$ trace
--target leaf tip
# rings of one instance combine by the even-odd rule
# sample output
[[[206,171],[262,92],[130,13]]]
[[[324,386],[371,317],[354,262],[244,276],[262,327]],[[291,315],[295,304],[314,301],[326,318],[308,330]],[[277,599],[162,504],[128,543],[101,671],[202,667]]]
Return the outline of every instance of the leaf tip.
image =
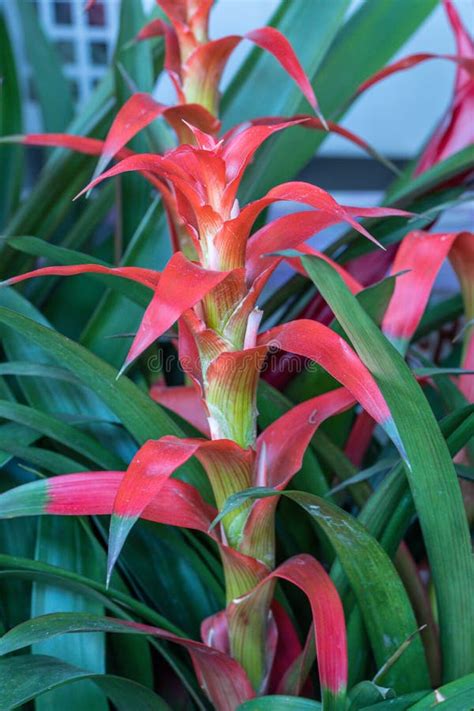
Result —
[[[107,561],[106,587],[109,588],[112,574],[116,563],[124,544],[130,530],[135,522],[135,518],[120,516],[116,514],[112,514],[110,523],[109,538]]]

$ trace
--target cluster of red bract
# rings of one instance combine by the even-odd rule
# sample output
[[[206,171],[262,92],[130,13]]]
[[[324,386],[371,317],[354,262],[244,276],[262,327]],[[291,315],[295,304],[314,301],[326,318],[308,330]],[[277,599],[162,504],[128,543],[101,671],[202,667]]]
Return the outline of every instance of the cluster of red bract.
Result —
[[[288,616],[272,598],[277,578],[291,582],[307,594],[312,610],[322,697],[330,708],[343,707],[347,677],[346,631],[343,611],[336,588],[322,566],[309,555],[298,555],[275,568],[275,509],[281,492],[301,466],[303,454],[318,426],[326,419],[359,403],[370,426],[380,424],[398,447],[400,442],[389,410],[372,375],[346,341],[312,315],[260,333],[258,299],[270,275],[284,258],[303,270],[299,256],[281,254],[290,248],[328,260],[354,293],[363,288],[364,260],[348,266],[347,271],[303,243],[317,232],[336,223],[347,223],[369,239],[374,239],[355,219],[408,214],[398,209],[343,207],[321,188],[298,181],[276,186],[260,199],[241,206],[236,196],[244,173],[260,145],[274,133],[297,124],[316,130],[334,130],[368,149],[362,140],[322,117],[310,83],[287,40],[273,27],[209,41],[208,18],[212,0],[157,0],[169,21],[154,20],[140,32],[137,41],[163,35],[166,47],[165,67],[177,93],[177,105],[167,107],[145,94],[134,94],[120,110],[105,141],[60,135],[28,135],[22,140],[28,144],[61,146],[100,156],[94,179],[82,192],[89,191],[105,179],[136,170],[160,192],[166,210],[174,253],[162,273],[139,267],[108,268],[95,264],[66,267],[46,267],[8,280],[9,285],[34,276],[102,272],[137,281],[150,289],[150,301],[123,367],[128,366],[177,322],[179,355],[186,367],[189,384],[174,388],[154,387],[155,398],[199,427],[204,437],[181,439],[170,436],[148,441],[134,456],[126,472],[75,473],[35,484],[30,496],[43,492],[44,512],[59,514],[112,514],[109,545],[109,576],[130,530],[139,517],[204,532],[218,545],[225,574],[227,608],[202,623],[202,642],[182,639],[154,628],[152,632],[188,648],[200,682],[217,709],[233,711],[245,699],[267,692],[298,694],[304,685],[309,644],[302,648]],[[299,87],[318,116],[277,117],[244,123],[221,135],[218,114],[219,82],[229,55],[243,38],[272,53]],[[437,272],[449,253],[462,284],[469,317],[473,317],[474,236],[412,232],[404,239],[392,267],[394,273],[411,269],[397,284],[382,327],[402,351],[419,324]],[[296,406],[257,436],[256,387],[270,346],[317,362],[339,382],[341,387]],[[448,117],[429,143],[417,169],[421,171],[473,140],[473,123],[464,119],[474,105],[474,48],[449,1],[445,3],[458,41],[458,54],[446,58],[458,63],[455,96]],[[161,115],[175,131],[179,145],[164,154],[136,154],[125,146],[134,136]],[[206,504],[196,489],[171,475],[193,455],[202,463],[212,487],[217,508]],[[259,213],[276,201],[293,201],[304,205],[304,211],[276,219],[251,234]],[[246,498],[225,510],[216,527],[211,525],[228,498],[252,487],[272,488],[274,495],[256,500]],[[383,77],[434,57],[428,54],[411,56],[376,75],[361,87],[362,91]],[[465,367],[474,367],[474,339],[466,334]],[[459,378],[459,388],[473,401],[472,380]],[[104,172],[114,158],[117,164]]]

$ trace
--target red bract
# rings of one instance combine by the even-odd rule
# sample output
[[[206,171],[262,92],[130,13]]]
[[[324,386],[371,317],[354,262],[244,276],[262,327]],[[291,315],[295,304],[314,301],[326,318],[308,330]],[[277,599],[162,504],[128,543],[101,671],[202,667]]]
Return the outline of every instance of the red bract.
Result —
[[[451,0],[442,0],[456,41],[456,54],[452,55],[429,53],[419,53],[402,58],[393,64],[377,72],[364,82],[358,89],[356,95],[359,95],[378,82],[397,72],[410,69],[428,60],[442,59],[456,63],[456,77],[453,96],[451,104],[442,120],[429,141],[417,163],[414,173],[419,174],[458,151],[466,147],[474,142],[474,124],[472,117],[474,110],[474,42],[462,22]]]
[[[408,233],[401,243],[392,267],[392,274],[398,274],[393,295],[384,317],[382,325],[384,331],[397,345],[402,351],[406,350],[409,342],[420,322],[432,290],[437,275],[448,254],[459,277],[466,304],[466,313],[470,319],[474,274],[474,250],[473,245],[474,235],[470,233],[431,233],[419,230]]]
[[[474,81],[472,73],[468,73],[460,64],[456,71],[456,79],[451,104],[446,113],[424,150],[416,166],[416,175],[474,142],[474,128],[472,120],[472,116],[474,109]],[[458,55],[472,62],[474,58],[474,43],[466,30],[463,26],[453,4],[448,0],[444,0],[444,4],[456,41]]]
[[[232,52],[243,39],[247,39],[273,55],[299,87],[312,107],[319,112],[317,101],[310,83],[291,46],[284,36],[277,29],[270,27],[259,28],[242,35],[232,35],[213,41],[208,41],[208,17],[212,2],[187,2],[175,4],[164,0],[157,1],[170,20],[171,26],[160,20],[151,21],[137,36],[138,41],[164,35],[166,48],[165,67],[174,86],[180,104],[193,103],[200,104],[214,114],[218,112],[219,84],[223,71]]]

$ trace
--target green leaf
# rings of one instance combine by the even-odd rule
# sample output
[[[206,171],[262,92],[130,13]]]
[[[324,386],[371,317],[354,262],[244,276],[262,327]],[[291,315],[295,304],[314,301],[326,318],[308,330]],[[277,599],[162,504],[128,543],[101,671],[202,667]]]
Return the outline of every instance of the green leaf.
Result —
[[[321,703],[307,699],[299,698],[292,696],[273,695],[275,696],[269,696],[261,697],[247,701],[240,705],[236,711],[315,711],[322,708]]]
[[[53,414],[58,412],[69,414],[102,417],[110,417],[111,413],[97,397],[92,389],[66,382],[60,382],[49,379],[37,379],[18,376],[17,381],[19,389],[31,405],[43,411]],[[10,329],[1,327],[1,334],[2,344],[8,359],[58,367],[57,360],[27,338]],[[49,328],[49,323],[42,314],[18,292],[13,289],[2,288],[0,292],[0,305],[11,309]]]
[[[377,665],[382,666],[418,627],[406,592],[390,560],[379,544],[369,535],[361,524],[339,508],[320,498],[299,492],[286,492],[287,496],[304,508],[327,535],[334,547],[341,565],[348,578],[362,614],[374,654]],[[384,683],[401,693],[429,686],[429,677],[421,641],[418,636],[403,654],[384,675]]]
[[[47,39],[39,23],[35,8],[32,3],[17,0],[16,4],[21,21],[23,35],[26,39],[25,47],[32,73],[32,79],[42,113],[44,129],[49,132],[59,132],[63,131],[72,118],[74,110],[71,87],[61,70],[61,63],[56,51]]]
[[[474,674],[470,674],[449,683],[432,692],[410,707],[414,711],[421,711],[425,709],[429,709],[438,708],[442,711],[471,711],[474,695]]]
[[[115,292],[110,292],[104,296],[91,317],[81,336],[82,344],[111,364],[118,367],[122,365],[130,344],[125,340],[111,340],[110,336],[119,333],[136,331],[143,315],[143,310],[132,304],[121,295]],[[145,265],[149,268],[162,270],[171,255],[171,250],[166,221],[160,201],[157,197],[144,215],[128,247],[123,263],[127,265]]]
[[[74,451],[79,453],[96,463],[102,468],[112,470],[121,470],[125,468],[125,462],[103,447],[92,437],[82,432],[78,428],[67,424],[61,419],[24,405],[0,399],[0,417],[22,424],[41,433],[46,436],[63,444]]]
[[[363,681],[353,687],[349,695],[350,704],[349,707],[349,711],[359,711],[362,707],[371,706],[378,702],[396,697],[396,695],[392,689],[382,687],[370,681]]]
[[[426,193],[436,188],[439,184],[444,183],[455,176],[463,173],[471,167],[474,160],[474,146],[470,145],[439,162],[416,177],[410,176],[400,184],[396,183],[388,192],[386,196],[386,200],[395,205],[405,205],[410,203],[417,197]]]
[[[105,577],[105,553],[81,520],[62,517],[46,517],[41,519],[39,525],[35,556],[38,560],[62,567],[96,579]],[[103,633],[82,636],[76,639],[67,636],[44,640],[34,645],[32,649],[33,654],[53,656],[73,665],[101,674],[105,672],[105,637]],[[49,584],[35,583],[32,592],[31,613],[33,617],[55,612],[89,612],[99,615],[104,614],[104,608],[99,602],[64,588]],[[107,711],[108,705],[100,689],[90,681],[81,681],[75,688],[73,694],[68,688],[60,688],[50,692],[36,702],[37,711],[54,711],[59,708],[67,708],[71,711],[83,711],[84,707],[92,711]]]
[[[162,628],[180,636],[184,636],[184,630],[172,624],[164,617],[146,605],[119,588],[123,587],[115,572],[111,585],[108,589],[103,582],[89,578],[85,575],[56,566],[45,562],[12,555],[0,554],[0,576],[4,578],[9,577],[16,577],[41,581],[71,589],[77,594],[90,597],[109,609],[119,618],[131,620],[130,611],[136,616],[148,623]],[[11,520],[7,523],[11,525]]]
[[[36,655],[22,655],[0,661],[0,704],[2,708],[9,709],[17,708],[46,692],[83,680],[90,680],[105,693],[119,711],[128,711],[132,708],[143,709],[143,711],[170,711],[170,707],[162,699],[149,689],[128,679],[111,675],[102,675],[87,671],[52,657]],[[66,692],[67,709],[78,690],[74,688]]]
[[[212,569],[213,553],[209,550],[205,550],[205,555],[195,549],[194,540],[190,540],[186,531],[181,531],[173,527],[154,524],[141,520],[133,531],[121,555],[121,562],[126,572],[143,593],[145,600],[164,617],[184,630],[187,636],[198,638],[202,620],[220,610],[225,605],[225,598],[222,579],[217,579]],[[187,590],[187,605],[183,606],[183,590]]]
[[[106,262],[93,256],[52,244],[35,237],[25,236],[8,238],[7,242],[9,246],[27,254],[39,257],[46,257],[55,265],[100,264],[109,267],[113,266]],[[123,294],[141,306],[148,307],[152,294],[151,290],[131,280],[91,273],[82,275],[80,277],[92,278]]]
[[[317,258],[303,257],[304,265],[346,332],[359,356],[375,377],[388,404],[406,454],[405,469],[419,518],[432,570],[437,597],[444,664],[444,679],[452,679],[470,670],[474,659],[474,598],[468,592],[474,588],[474,571],[470,548],[469,535],[463,503],[451,457],[438,425],[421,389],[402,358],[348,291],[340,278],[328,264]]]
[[[34,581],[39,584],[48,584],[53,587],[72,591],[76,596],[102,605],[113,613],[115,617],[132,621],[137,617],[148,623],[162,628],[180,636],[185,636],[184,631],[172,624],[164,617],[140,601],[128,594],[117,573],[113,574],[112,587],[107,588],[102,582],[48,563],[0,554],[0,581],[11,580]],[[119,646],[121,650],[132,647],[136,649],[141,647],[141,651],[134,664],[129,662],[127,669],[127,677],[133,676],[134,668],[144,664],[149,658],[142,645],[149,644],[155,647],[175,672],[196,702],[199,709],[203,708],[197,687],[190,672],[175,655],[174,650],[168,648],[161,642],[153,638],[146,639],[132,635],[121,635],[110,641],[116,651]],[[9,623],[16,624],[20,621],[16,618]],[[7,525],[11,526],[13,522],[8,520]],[[140,681],[135,671],[135,680]]]
[[[9,361],[4,363],[0,363],[0,375],[13,375],[28,376],[38,378],[50,378],[78,384],[81,383],[71,372],[65,369],[45,364],[19,361]]]
[[[22,127],[22,114],[21,99],[13,51],[3,13],[0,13],[0,45],[2,49],[0,56],[0,75],[1,79],[0,92],[0,136],[21,133]],[[16,206],[19,198],[24,159],[22,147],[16,146],[0,145],[0,162],[2,166],[2,171],[0,187],[0,228],[4,225],[8,217]]]
[[[294,501],[304,509],[324,532],[333,546],[343,569],[348,578],[362,613],[377,665],[381,667],[396,653],[410,635],[417,630],[417,624],[406,592],[391,561],[379,543],[368,534],[364,526],[346,512],[322,498],[298,491],[277,491],[262,487],[256,487],[241,492],[230,497],[213,523],[214,525],[233,508],[242,504],[246,499],[282,495]],[[398,660],[384,673],[384,682],[398,692],[410,691],[417,687],[422,689],[429,687],[429,678],[421,640],[417,637]]]
[[[116,371],[84,348],[51,329],[43,326],[13,311],[0,307],[0,322],[4,324],[53,356],[63,367],[67,367],[86,384],[93,388],[96,394],[120,419],[139,444],[143,444],[147,439],[155,439],[165,434],[173,434],[178,437],[184,435],[170,417],[144,393],[125,376],[116,381]],[[188,481],[197,485],[205,494],[207,481],[198,465],[191,460],[186,466],[186,476]]]
[[[359,710],[361,711],[405,711],[410,708],[411,709],[413,704],[425,695],[426,692],[413,692],[413,693],[400,696],[393,699],[389,699],[369,706],[365,706]]]
[[[26,518],[20,521],[0,521],[0,549],[3,555],[10,554],[6,557],[20,556],[33,557],[38,524],[33,518]],[[21,584],[17,581],[13,581],[5,589],[3,585],[0,594],[0,628],[3,632],[5,627],[15,625],[30,615],[31,585]],[[28,480],[24,475],[20,476],[16,473],[11,473],[2,468],[0,487],[2,492]]]

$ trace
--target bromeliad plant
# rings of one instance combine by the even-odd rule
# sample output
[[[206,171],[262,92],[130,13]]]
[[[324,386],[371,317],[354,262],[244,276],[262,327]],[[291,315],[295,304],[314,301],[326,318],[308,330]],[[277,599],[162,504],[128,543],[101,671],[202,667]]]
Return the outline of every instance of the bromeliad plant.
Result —
[[[48,255],[63,262],[62,266],[44,266],[6,279],[4,287],[35,277],[89,274],[116,280],[125,294],[147,306],[116,382],[103,367],[65,340],[49,341],[49,330],[3,310],[1,320],[76,369],[80,378],[96,368],[97,393],[142,444],[122,469],[124,446],[107,450],[102,441],[50,416],[39,427],[101,466],[94,471],[71,467],[59,452],[33,461],[51,475],[9,490],[0,497],[0,514],[6,518],[41,515],[91,516],[100,536],[103,515],[110,515],[106,583],[95,583],[95,592],[116,617],[70,611],[40,616],[7,632],[0,642],[2,655],[68,632],[129,632],[170,642],[189,651],[198,685],[213,707],[221,711],[266,708],[264,695],[278,695],[267,703],[298,709],[298,695],[321,699],[323,709],[358,709],[400,694],[400,708],[429,706],[431,685],[447,682],[436,698],[472,692],[473,612],[469,589],[473,576],[464,503],[451,456],[468,472],[472,426],[472,335],[474,266],[473,235],[409,229],[417,219],[426,227],[433,218],[430,205],[418,219],[411,205],[424,186],[407,201],[395,186],[395,207],[366,208],[341,205],[322,188],[302,181],[284,181],[248,203],[239,199],[245,174],[264,142],[288,129],[335,131],[377,156],[368,144],[321,114],[311,84],[289,43],[277,29],[269,27],[216,40],[208,38],[209,0],[158,0],[166,18],[153,19],[136,35],[136,43],[164,37],[164,65],[178,97],[176,106],[160,105],[148,93],[136,92],[121,106],[104,140],[67,134],[34,134],[19,139],[23,144],[61,147],[100,157],[93,177],[80,196],[112,177],[137,172],[161,195],[174,253],[160,272],[149,266],[110,266],[52,245]],[[200,621],[201,642],[189,638],[145,604],[133,599],[115,568],[127,551],[126,540],[139,519],[194,531],[193,550],[206,559],[217,549],[223,573],[225,605]],[[445,374],[423,359],[417,382],[402,358],[421,323],[438,270],[448,256],[460,279],[467,321],[462,369],[439,387],[457,406],[440,429],[420,386],[432,389],[433,377]],[[317,114],[250,119],[223,132],[219,118],[220,80],[230,54],[243,38],[274,55]],[[339,323],[312,315],[263,328],[262,292],[280,263],[287,261],[319,288],[315,309],[329,307]],[[171,337],[177,348],[185,383],[168,386],[161,380],[151,386],[150,397],[181,418],[187,437],[170,418],[166,436],[154,431],[158,409],[123,375],[160,339]],[[446,141],[438,131],[414,173],[421,175],[447,155],[445,146],[459,129],[458,116],[473,93],[473,48],[450,2],[445,2],[458,38],[458,53],[445,57],[457,64],[456,101]],[[401,243],[387,280],[367,290],[364,275],[381,242],[355,218],[394,218]],[[86,672],[118,708],[166,708],[166,704],[149,686],[98,673]],[[276,355],[285,351],[319,367],[293,378],[288,393],[308,377],[319,381],[296,406],[270,387]],[[174,708],[207,707],[176,654],[159,645],[172,671],[170,687],[158,689]],[[355,229],[344,266],[304,243],[312,235],[340,222]],[[177,145],[161,153],[140,153],[127,145],[161,116],[175,132]],[[69,682],[76,672],[57,668],[45,656],[7,657],[4,670],[21,680],[32,672],[42,691],[40,677],[54,672]],[[436,609],[427,594],[410,548],[402,542],[415,510],[421,527]],[[301,623],[294,615],[301,598],[277,581],[289,583],[307,598],[312,617],[304,644],[301,638]],[[371,459],[370,444],[376,427],[377,442],[392,453],[361,476],[353,467]],[[313,452],[350,488],[352,504],[333,491]],[[305,208],[262,224],[263,212],[275,202],[296,202]],[[433,57],[419,54],[383,70],[362,85],[356,95],[389,74]],[[352,432],[345,431],[346,455],[330,439],[353,418],[354,407],[360,408]],[[290,556],[282,558],[277,533],[283,519],[292,543]],[[34,429],[39,423],[18,404],[13,419]],[[465,169],[450,174],[458,196],[464,189]],[[379,486],[372,489],[366,479],[395,465]],[[305,510],[317,530],[301,528],[297,507]],[[39,692],[20,691],[9,706],[19,705]],[[32,575],[56,575],[52,566],[32,570]],[[68,582],[87,588],[86,580],[73,575]],[[298,475],[302,490],[286,488]],[[183,589],[181,606],[193,592]],[[150,554],[146,566],[160,565]],[[317,679],[309,672],[317,659]],[[428,624],[423,640],[417,632]],[[363,681],[371,668],[373,681]]]

